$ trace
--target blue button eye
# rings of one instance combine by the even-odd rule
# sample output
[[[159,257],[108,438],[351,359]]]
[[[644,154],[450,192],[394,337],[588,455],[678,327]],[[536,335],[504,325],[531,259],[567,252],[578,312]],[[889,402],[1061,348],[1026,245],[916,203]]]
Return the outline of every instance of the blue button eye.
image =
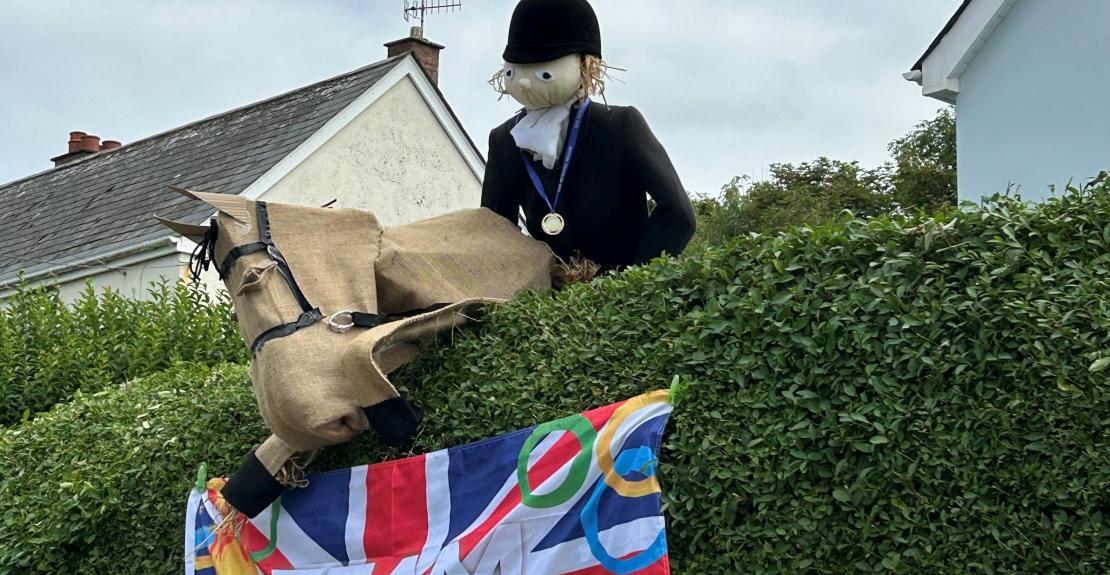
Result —
[[[545,79],[549,79],[548,80],[552,78],[552,75],[548,72],[544,72],[542,76],[544,80]]]
[[[507,77],[511,77],[513,73],[512,69],[507,69],[505,72],[505,76]]]

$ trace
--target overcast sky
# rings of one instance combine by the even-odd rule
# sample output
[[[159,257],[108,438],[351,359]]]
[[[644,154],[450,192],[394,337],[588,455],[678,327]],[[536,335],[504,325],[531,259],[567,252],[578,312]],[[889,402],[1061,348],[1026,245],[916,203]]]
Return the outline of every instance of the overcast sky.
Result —
[[[956,9],[957,0],[593,0],[602,25],[604,55],[609,64],[627,69],[608,90],[609,103],[637,105],[667,148],[688,190],[712,194],[737,174],[761,175],[768,163],[808,161],[822,155],[874,167],[887,159],[886,145],[942,106],[901,78]],[[384,59],[382,43],[408,35],[408,25],[401,17],[401,0],[1,0],[0,15],[0,182],[7,182],[50,168],[49,158],[65,152],[68,131],[79,130],[126,143]],[[484,149],[488,131],[513,113],[517,105],[507,98],[499,102],[485,81],[498,69],[514,0],[463,0],[463,12],[429,17],[425,36],[446,46],[441,62],[440,86],[474,140]]]

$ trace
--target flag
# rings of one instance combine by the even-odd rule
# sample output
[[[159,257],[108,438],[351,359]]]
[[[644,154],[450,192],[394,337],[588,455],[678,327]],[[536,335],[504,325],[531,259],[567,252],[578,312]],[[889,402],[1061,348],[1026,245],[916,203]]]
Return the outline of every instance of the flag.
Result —
[[[618,403],[479,442],[395,461],[309,475],[307,487],[289,490],[267,510],[252,519],[239,521],[235,530],[214,530],[221,519],[220,478],[190,493],[186,519],[185,550],[186,575],[588,575],[617,574],[664,575],[670,573],[659,482],[656,473],[662,433],[671,410],[668,391],[658,391]]]

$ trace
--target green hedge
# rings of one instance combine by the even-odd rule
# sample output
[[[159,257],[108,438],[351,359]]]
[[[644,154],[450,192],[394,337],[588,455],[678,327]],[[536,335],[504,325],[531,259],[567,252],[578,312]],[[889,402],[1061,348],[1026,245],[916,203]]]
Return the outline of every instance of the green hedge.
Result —
[[[675,376],[685,388],[665,440],[660,474],[664,487],[670,551],[676,573],[1110,573],[1108,502],[1110,466],[1110,191],[1104,187],[1091,194],[1073,193],[1034,209],[1002,197],[978,210],[927,221],[878,220],[748,239],[677,261],[656,263],[557,294],[526,294],[438,345],[396,379],[425,409],[427,420],[415,449],[425,451],[471,441],[670,385]],[[83,398],[0,437],[0,574],[39,570],[79,573],[170,573],[180,568],[182,505],[196,463],[207,459],[214,473],[225,472],[262,433],[240,368],[219,368],[214,379],[203,371],[179,371]],[[396,456],[367,437],[324,453],[317,470]],[[164,407],[151,411],[152,399],[129,405],[158,391],[166,395]]]
[[[183,570],[184,499],[201,459],[222,472],[234,468],[246,453],[244,449],[266,433],[252,396],[246,367],[235,365],[215,367],[178,365],[163,373],[113,387],[94,394],[77,393],[76,398],[24,424],[0,432],[0,574],[9,575],[28,573],[171,574]]]
[[[152,285],[146,301],[136,301],[113,291],[96,292],[89,286],[76,301],[67,305],[53,289],[22,289],[0,304],[0,426],[31,417],[61,401],[67,401],[77,389],[92,391],[136,377],[160,371],[178,360],[208,365],[231,361],[246,361],[247,355],[234,322],[230,320],[230,304],[225,300],[215,301],[202,290],[183,283]]]

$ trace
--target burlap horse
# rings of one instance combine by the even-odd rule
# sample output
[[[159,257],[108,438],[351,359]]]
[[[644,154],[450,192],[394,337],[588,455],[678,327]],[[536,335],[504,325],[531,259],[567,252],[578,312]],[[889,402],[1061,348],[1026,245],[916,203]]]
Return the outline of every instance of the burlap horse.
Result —
[[[199,243],[193,264],[214,264],[232,299],[243,340],[252,353],[251,374],[253,390],[261,412],[273,435],[251,453],[223,490],[225,498],[237,509],[253,517],[279,496],[285,487],[279,477],[285,464],[293,455],[344,442],[372,427],[387,444],[403,444],[414,435],[421,415],[388,381],[386,374],[416,357],[419,343],[464,321],[466,310],[481,303],[502,300],[523,289],[549,288],[552,252],[542,243],[527,237],[502,217],[484,208],[461,211],[403,226],[383,228],[372,213],[360,210],[319,208],[248,200],[244,197],[176,190],[213,207],[218,214],[207,227],[162,220],[166,225]]]

